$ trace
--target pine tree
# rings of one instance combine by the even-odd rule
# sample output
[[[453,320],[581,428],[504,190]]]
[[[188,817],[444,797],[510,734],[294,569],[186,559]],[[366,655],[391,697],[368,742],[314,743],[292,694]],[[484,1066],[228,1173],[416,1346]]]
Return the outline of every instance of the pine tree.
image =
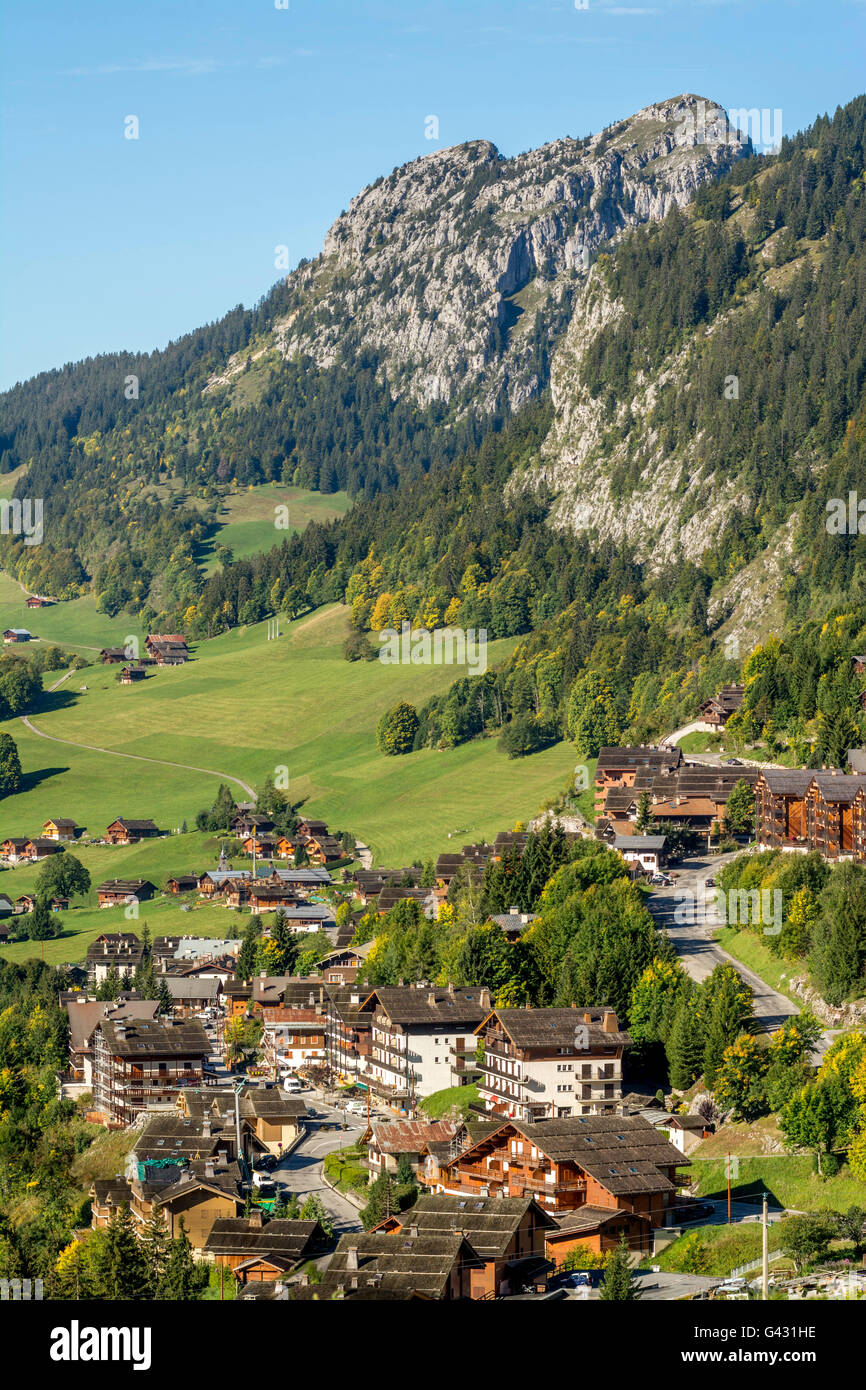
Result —
[[[618,1246],[608,1260],[600,1287],[599,1296],[602,1301],[638,1301],[641,1292],[632,1280],[628,1246],[623,1235]]]
[[[140,1241],[148,1273],[148,1280],[151,1298],[155,1297],[161,1281],[164,1276],[168,1254],[169,1236],[165,1223],[160,1213],[154,1212],[145,1224],[142,1230]]]
[[[300,1219],[318,1221],[329,1239],[333,1237],[334,1232],[333,1221],[316,1193],[312,1193],[307,1199],[300,1210]]]
[[[694,1001],[686,997],[678,1008],[666,1047],[671,1084],[677,1090],[687,1090],[700,1074],[703,1063],[704,1034]]]
[[[149,1295],[149,1272],[143,1250],[136,1233],[128,1204],[114,1208],[105,1231],[105,1238],[98,1255],[98,1278],[101,1298],[113,1301],[136,1301],[147,1299]]]
[[[182,1216],[179,1222],[179,1234],[170,1241],[163,1275],[157,1286],[156,1298],[163,1301],[193,1301],[199,1298],[208,1281],[208,1270],[194,1260],[189,1239],[186,1233],[184,1221]]]

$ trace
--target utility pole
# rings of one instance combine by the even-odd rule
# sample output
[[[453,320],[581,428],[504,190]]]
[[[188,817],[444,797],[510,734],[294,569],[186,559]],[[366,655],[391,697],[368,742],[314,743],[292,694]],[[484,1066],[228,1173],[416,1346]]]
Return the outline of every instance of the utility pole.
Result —
[[[769,1231],[768,1208],[768,1193],[764,1191],[762,1197],[762,1297],[764,1301],[768,1300],[769,1294],[768,1286],[769,1282]]]
[[[726,1160],[727,1188],[727,1202],[728,1224],[731,1225],[731,1163],[730,1154],[728,1154]]]

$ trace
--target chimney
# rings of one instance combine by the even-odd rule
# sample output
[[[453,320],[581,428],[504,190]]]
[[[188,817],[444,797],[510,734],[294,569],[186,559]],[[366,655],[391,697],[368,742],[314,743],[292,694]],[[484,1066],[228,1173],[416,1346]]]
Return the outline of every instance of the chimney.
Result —
[[[202,1136],[206,1138],[210,1138],[212,1133],[210,1116],[205,1116],[203,1120],[202,1129]]]
[[[481,989],[479,996],[479,1004],[483,1009],[488,1010],[491,1008],[491,997],[489,989],[486,986]]]
[[[454,985],[452,981],[448,981],[447,990],[449,996],[453,997],[454,993]]]
[[[419,1234],[418,1224],[413,1222],[406,1227],[406,1235],[411,1239],[417,1239]]]
[[[617,1016],[614,1010],[607,1008],[604,1012],[602,1022],[602,1030],[607,1033],[614,1033],[618,1031],[618,1023]]]
[[[248,1222],[251,1229],[255,1229],[262,1228],[263,1224],[263,1212],[261,1207],[252,1210],[248,1218]]]
[[[435,1007],[436,1003],[436,996],[435,992],[431,990],[427,996],[427,1002],[431,1007]]]
[[[588,1025],[592,1023],[592,1016],[590,1010],[585,1010],[583,1016],[583,1023]]]
[[[357,1271],[358,1267],[358,1247],[354,1245],[348,1247],[346,1251],[346,1266],[347,1270]]]

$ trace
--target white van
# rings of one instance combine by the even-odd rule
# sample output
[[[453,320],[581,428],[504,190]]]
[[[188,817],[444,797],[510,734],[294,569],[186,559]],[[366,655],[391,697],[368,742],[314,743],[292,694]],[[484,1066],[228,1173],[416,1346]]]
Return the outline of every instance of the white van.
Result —
[[[286,1094],[296,1094],[302,1091],[303,1087],[298,1078],[294,1076],[285,1076],[282,1080],[282,1088]]]

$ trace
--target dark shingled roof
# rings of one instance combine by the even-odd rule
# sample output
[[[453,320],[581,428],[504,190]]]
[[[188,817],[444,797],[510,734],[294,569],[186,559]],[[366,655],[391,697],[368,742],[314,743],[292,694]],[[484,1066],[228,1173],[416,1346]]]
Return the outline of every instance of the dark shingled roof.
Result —
[[[285,1268],[290,1268],[306,1257],[309,1252],[323,1243],[324,1233],[316,1220],[296,1220],[282,1219],[272,1220],[262,1225],[255,1225],[246,1218],[221,1218],[214,1222],[204,1248],[208,1255],[242,1256],[246,1259],[266,1259]]]
[[[486,1198],[437,1194],[421,1195],[414,1206],[400,1214],[403,1232],[411,1226],[417,1227],[419,1236],[443,1236],[462,1232],[474,1250],[486,1260],[503,1257],[528,1210],[535,1204],[537,1223],[552,1228],[556,1227],[553,1218],[530,1197]]]
[[[367,997],[376,997],[379,1007],[393,1024],[412,1025],[440,1025],[467,1026],[480,1023],[489,1010],[489,993],[482,987],[456,987],[451,994],[447,988],[419,987],[379,987]],[[488,1003],[482,1004],[482,996],[486,996]]]
[[[605,1047],[630,1046],[632,1037],[623,1030],[605,1032],[601,1025],[607,1009],[564,1008],[502,1008],[495,1010],[494,1014],[515,1046],[521,1048],[542,1048],[575,1047],[575,1031],[578,1026],[587,1026],[589,1031],[589,1051]]]
[[[651,1220],[643,1214],[630,1212],[624,1208],[616,1208],[585,1205],[576,1209],[559,1213],[552,1213],[553,1220],[560,1231],[569,1233],[589,1231],[605,1224],[614,1219],[625,1216],[631,1219],[637,1218],[649,1225]]]
[[[596,779],[600,780],[601,773],[613,770],[636,768],[642,766],[653,768],[677,768],[684,758],[679,748],[657,748],[650,746],[604,746],[599,751],[596,770]]]
[[[137,1058],[156,1054],[177,1057],[202,1058],[210,1054],[211,1046],[201,1023],[195,1020],[167,1020],[163,1022],[153,1021],[131,1020],[125,1023],[114,1023],[104,1020],[99,1024],[110,1050],[114,1055]]]
[[[328,1289],[338,1285],[350,1292],[354,1282],[358,1290],[371,1287],[384,1294],[419,1292],[438,1299],[443,1296],[455,1265],[481,1267],[483,1262],[461,1234],[409,1236],[405,1229],[392,1233],[375,1232],[353,1233],[342,1237],[325,1273],[320,1287],[325,1297]],[[357,1250],[358,1270],[348,1268],[348,1250],[353,1247]]]

